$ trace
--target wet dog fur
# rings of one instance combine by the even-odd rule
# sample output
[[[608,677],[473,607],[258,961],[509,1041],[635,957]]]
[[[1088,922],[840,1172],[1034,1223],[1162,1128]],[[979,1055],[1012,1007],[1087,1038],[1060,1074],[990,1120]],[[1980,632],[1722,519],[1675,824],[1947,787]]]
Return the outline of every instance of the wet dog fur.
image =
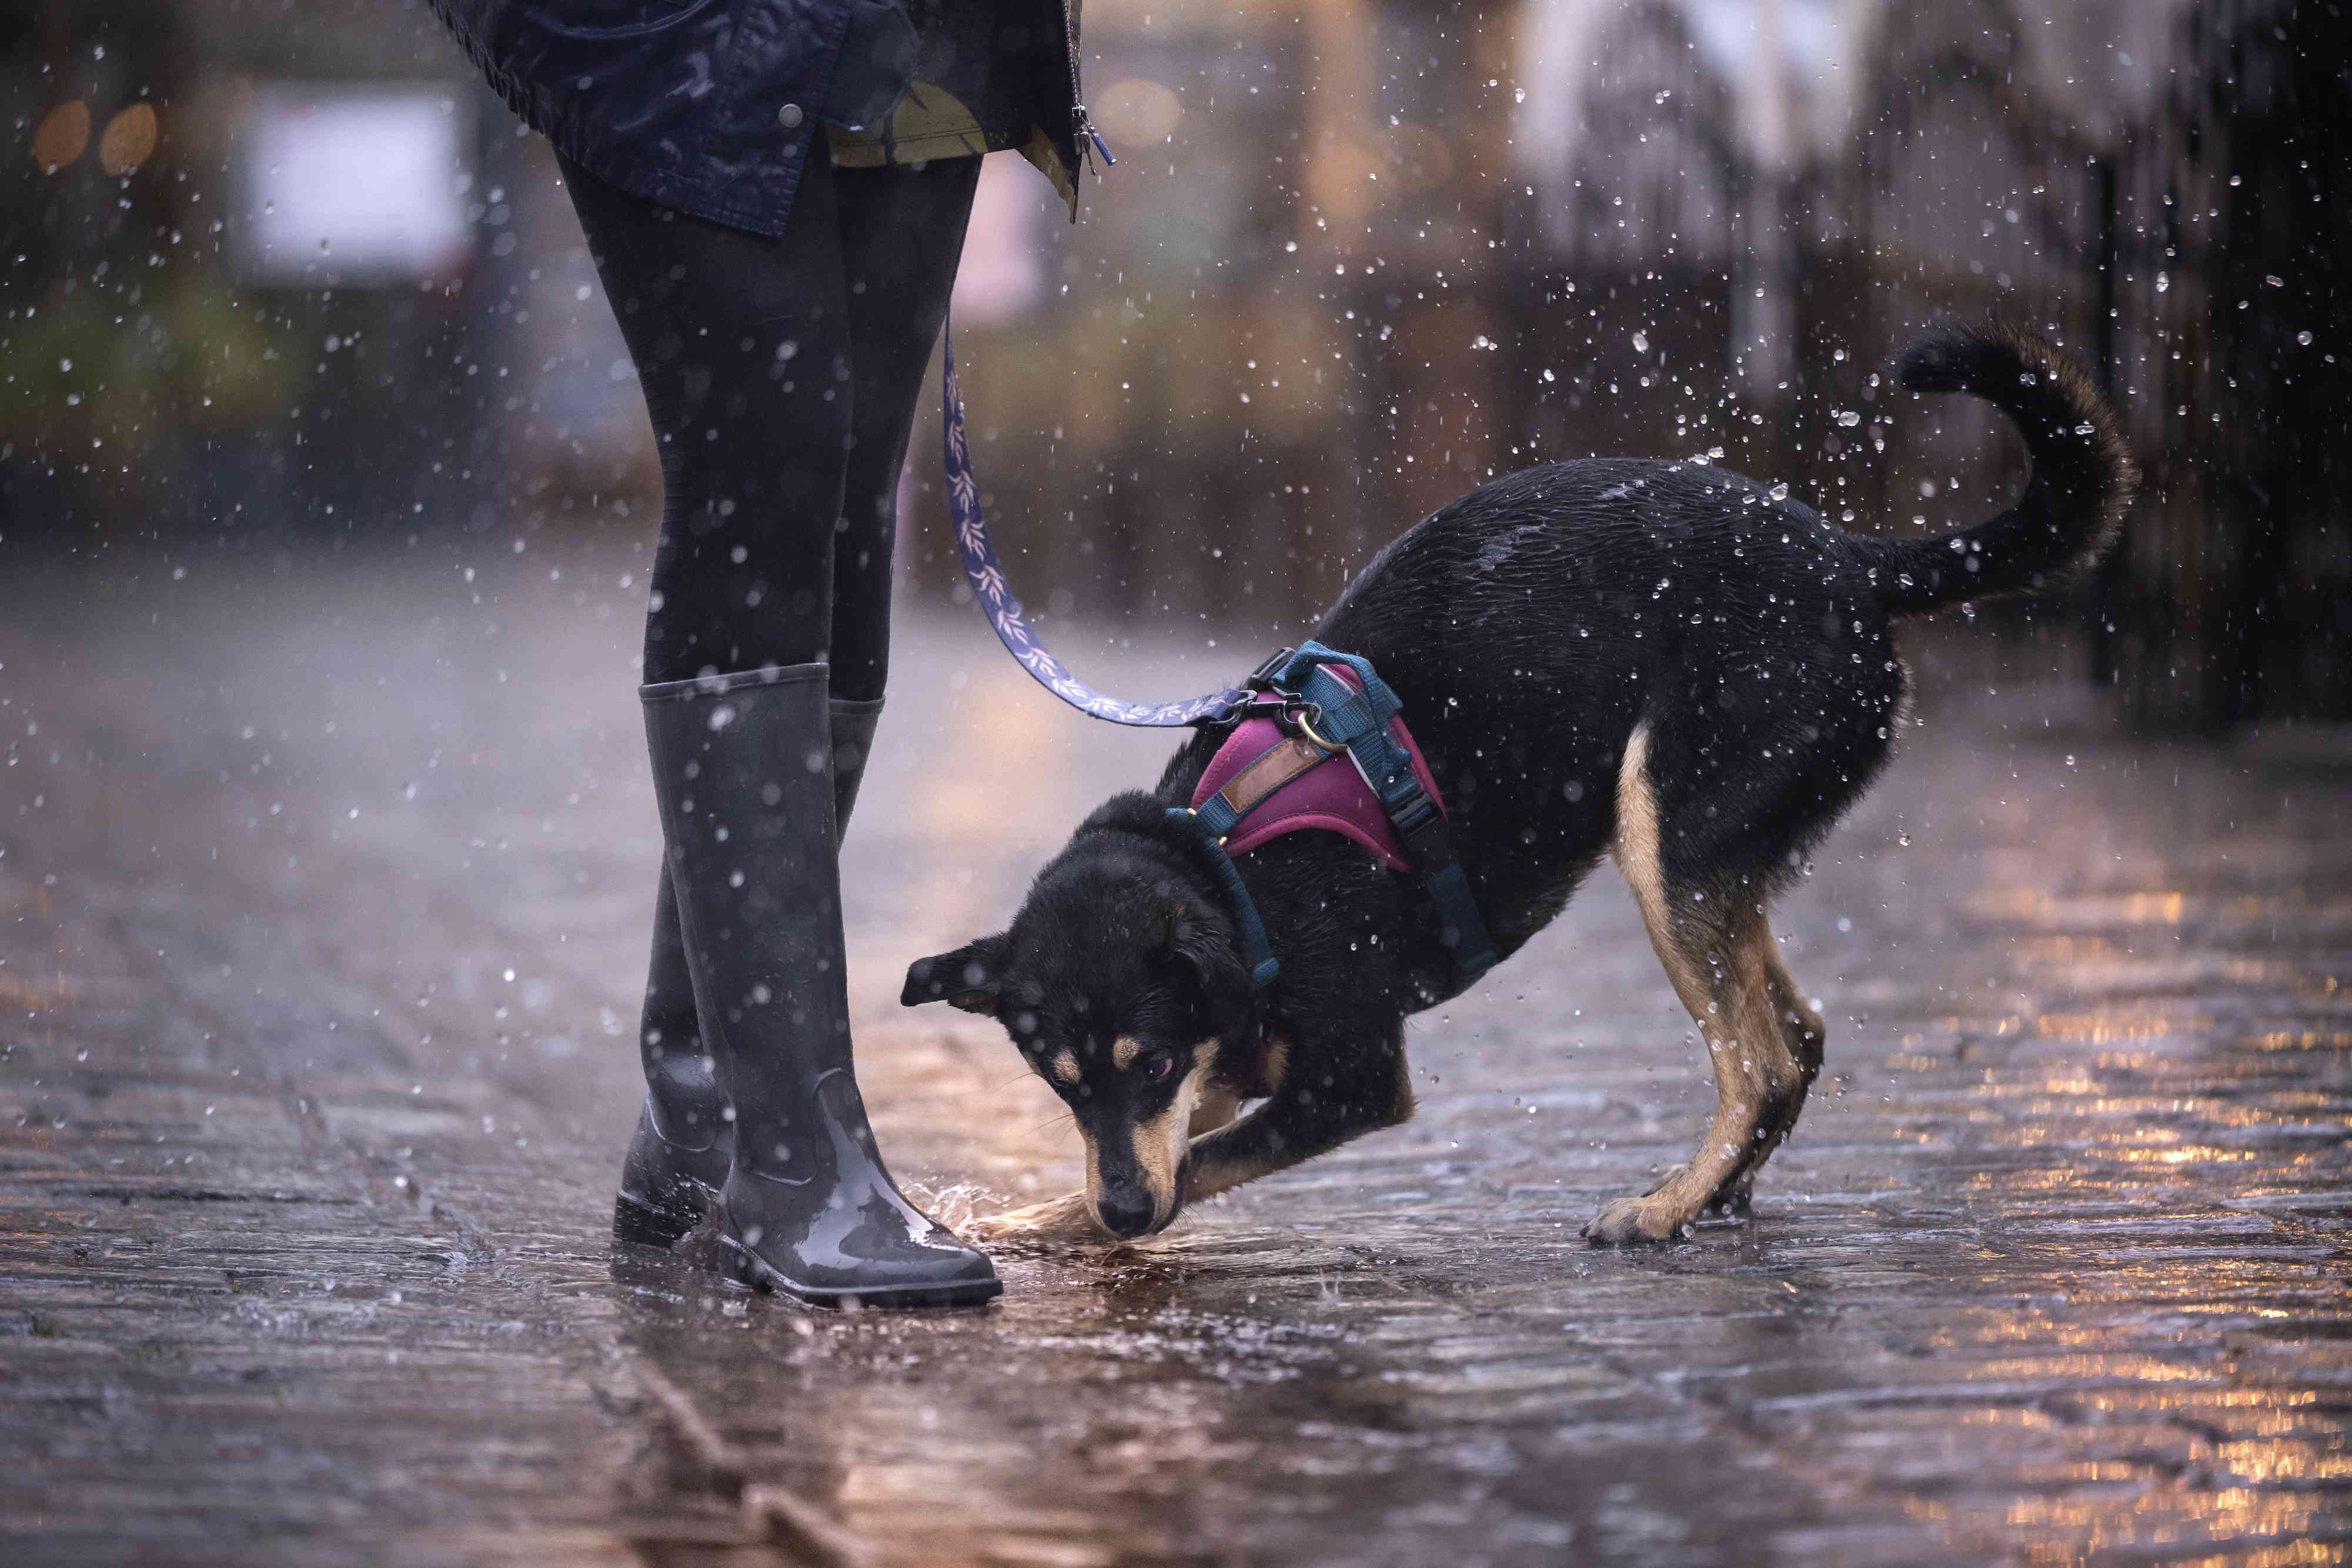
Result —
[[[1312,632],[1322,643],[1368,656],[1397,693],[1444,797],[1456,849],[1503,958],[1559,914],[1583,875],[1608,854],[1632,888],[1655,952],[1706,1046],[1719,1100],[1694,1155],[1645,1192],[1610,1201],[1584,1229],[1593,1245],[1668,1241],[1704,1213],[1745,1210],[1757,1173],[1794,1125],[1823,1058],[1823,1024],[1783,965],[1768,924],[1769,902],[1885,764],[1906,689],[1890,632],[1895,616],[2033,588],[2094,563],[2114,539],[2136,478],[2114,417],[2084,373],[2044,343],[2006,329],[1942,329],[1912,346],[1898,361],[1898,383],[1917,392],[1969,392],[2003,408],[2025,436],[2033,475],[2013,507],[1960,534],[1916,539],[1858,536],[1734,473],[1675,461],[1599,460],[1539,465],[1487,483],[1425,519],[1382,550]],[[1186,803],[1223,735],[1201,732],[1171,758],[1154,789],[1118,794],[1094,811],[1040,874],[1006,930],[912,965],[901,1000],[941,1001],[999,1019],[1027,1061],[1067,1104],[1086,1142],[1087,1191],[980,1222],[984,1236],[1097,1240],[1152,1234],[1198,1202],[1412,1115],[1403,1020],[1444,995],[1449,968],[1424,901],[1370,854],[1338,834],[1307,831],[1276,838],[1237,862],[1282,966],[1274,986],[1256,995],[1202,835],[1165,811]]]

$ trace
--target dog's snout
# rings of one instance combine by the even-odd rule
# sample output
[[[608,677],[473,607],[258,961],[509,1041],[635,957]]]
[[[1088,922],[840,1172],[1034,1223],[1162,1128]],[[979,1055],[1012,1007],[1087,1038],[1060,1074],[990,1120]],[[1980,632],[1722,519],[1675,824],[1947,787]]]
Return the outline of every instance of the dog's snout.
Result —
[[[1150,1193],[1141,1186],[1122,1184],[1104,1188],[1096,1197],[1097,1215],[1106,1229],[1123,1239],[1137,1237],[1150,1229],[1156,1216],[1156,1205]]]

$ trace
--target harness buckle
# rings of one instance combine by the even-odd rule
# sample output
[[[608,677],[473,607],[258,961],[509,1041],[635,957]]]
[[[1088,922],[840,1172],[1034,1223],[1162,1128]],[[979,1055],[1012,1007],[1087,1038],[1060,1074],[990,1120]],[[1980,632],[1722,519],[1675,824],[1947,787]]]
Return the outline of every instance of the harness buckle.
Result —
[[[1391,819],[1402,840],[1411,840],[1418,836],[1419,831],[1433,820],[1443,824],[1444,820],[1432,799],[1419,788],[1416,780],[1410,795],[1405,797],[1402,804],[1391,810]]]

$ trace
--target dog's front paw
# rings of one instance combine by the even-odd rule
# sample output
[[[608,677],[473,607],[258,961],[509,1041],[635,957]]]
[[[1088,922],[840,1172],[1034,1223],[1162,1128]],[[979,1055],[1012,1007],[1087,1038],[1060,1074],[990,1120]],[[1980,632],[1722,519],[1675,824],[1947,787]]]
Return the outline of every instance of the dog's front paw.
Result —
[[[1655,1245],[1675,1240],[1683,1235],[1688,1220],[1677,1201],[1662,1201],[1658,1194],[1612,1200],[1583,1228],[1582,1235],[1594,1247]]]
[[[962,1228],[971,1238],[985,1242],[1053,1244],[1101,1244],[1114,1239],[1100,1226],[1084,1194],[1073,1194],[995,1215],[974,1218]]]

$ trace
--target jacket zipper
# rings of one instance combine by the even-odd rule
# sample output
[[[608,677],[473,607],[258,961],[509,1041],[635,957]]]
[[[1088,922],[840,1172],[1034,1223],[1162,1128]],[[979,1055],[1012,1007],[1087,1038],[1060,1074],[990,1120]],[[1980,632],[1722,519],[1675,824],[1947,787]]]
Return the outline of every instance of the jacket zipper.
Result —
[[[1092,124],[1086,105],[1080,103],[1074,105],[1073,115],[1074,129],[1082,152],[1088,152],[1090,162],[1092,154],[1098,153],[1105,166],[1115,166],[1116,161],[1104,139]]]
[[[1105,167],[1115,166],[1116,161],[1104,139],[1093,125],[1084,101],[1080,80],[1077,16],[1076,13],[1076,0],[1062,0],[1061,8],[1064,16],[1066,51],[1067,55],[1072,101],[1072,121],[1074,140],[1091,168],[1093,155],[1099,154]]]

